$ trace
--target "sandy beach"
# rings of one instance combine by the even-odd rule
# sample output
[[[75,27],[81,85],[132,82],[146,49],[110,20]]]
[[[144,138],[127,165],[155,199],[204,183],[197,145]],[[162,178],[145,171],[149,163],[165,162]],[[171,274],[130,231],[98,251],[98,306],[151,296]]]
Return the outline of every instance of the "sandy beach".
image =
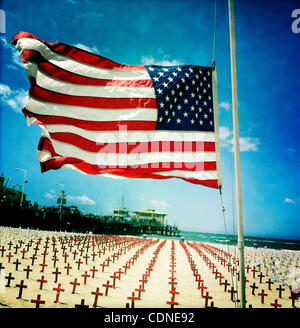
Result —
[[[235,247],[217,244],[204,244],[200,242],[153,238],[147,238],[127,236],[110,236],[78,234],[0,227],[0,308],[72,308],[76,307],[119,308],[133,307],[138,308],[202,308],[206,307],[233,308],[240,306],[236,300],[236,285],[239,278]],[[285,308],[300,307],[300,299],[290,293],[289,285],[294,287],[300,276],[299,261],[300,251],[277,250],[245,247],[245,253],[247,307],[257,308]]]

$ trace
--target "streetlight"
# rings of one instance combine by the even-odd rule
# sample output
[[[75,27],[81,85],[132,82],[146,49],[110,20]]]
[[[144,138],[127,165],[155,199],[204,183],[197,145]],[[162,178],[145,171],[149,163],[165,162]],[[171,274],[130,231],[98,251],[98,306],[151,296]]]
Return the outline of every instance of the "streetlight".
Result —
[[[62,207],[64,192],[64,185],[62,184],[56,183],[56,185],[58,185],[62,187],[61,191],[60,200],[60,220],[62,220]]]
[[[24,179],[23,183],[22,192],[20,204],[21,207],[23,203],[24,190],[25,188],[25,183],[27,183],[26,178],[27,170],[25,169],[16,168],[16,170],[21,171],[25,172],[24,173]]]

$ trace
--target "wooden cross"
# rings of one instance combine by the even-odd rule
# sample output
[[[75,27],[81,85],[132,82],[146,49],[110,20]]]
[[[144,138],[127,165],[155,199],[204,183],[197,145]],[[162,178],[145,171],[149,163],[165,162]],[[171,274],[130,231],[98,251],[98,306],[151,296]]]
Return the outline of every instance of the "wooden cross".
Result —
[[[55,279],[54,283],[57,283],[57,278],[59,274],[60,274],[62,273],[58,271],[58,268],[55,269],[57,270],[51,273],[54,274],[55,274]]]
[[[268,289],[271,290],[271,284],[274,284],[274,281],[273,283],[269,277],[269,280],[265,282],[268,284]]]
[[[56,257],[56,254],[52,259],[53,263],[53,267],[56,267],[56,262],[60,260]]]
[[[8,263],[10,263],[11,259],[13,256],[11,253],[12,252],[8,252],[10,253],[5,256],[8,257]]]
[[[36,304],[36,308],[39,308],[40,304],[45,304],[45,301],[41,300],[41,295],[39,294],[38,293],[37,298],[36,300],[32,299],[31,302],[31,303],[35,303]]]
[[[21,247],[17,245],[14,247],[15,251],[14,254],[17,254],[18,253],[18,249]]]
[[[96,308],[98,299],[98,296],[103,296],[103,293],[99,293],[99,288],[98,286],[95,292],[91,292],[92,295],[95,295],[95,299],[94,302],[93,307]]]
[[[220,284],[225,286],[224,289],[225,293],[227,290],[227,286],[230,286],[230,282],[229,284],[227,280],[224,281],[226,282],[223,282]]]
[[[104,260],[104,262],[99,265],[102,266],[102,272],[104,272],[104,268],[107,266],[108,266],[105,262]]]
[[[204,289],[207,289],[207,286],[206,288],[202,282],[201,287],[200,285],[198,289],[201,289],[201,295],[203,298],[203,293]]]
[[[8,276],[4,276],[6,277],[4,278],[8,280],[6,287],[10,287],[10,284],[11,280],[12,280],[16,279],[13,277],[11,271]]]
[[[26,272],[26,279],[29,279],[29,272],[30,272],[34,271],[31,269],[30,268],[29,264],[26,269],[24,269],[22,270]]]
[[[19,287],[19,293],[17,299],[21,299],[22,297],[22,293],[24,288],[27,288],[27,285],[24,285],[24,280],[21,280],[20,284],[16,284],[16,287]]]
[[[18,259],[14,262],[12,263],[16,265],[16,271],[18,271],[18,268],[21,263],[21,261],[20,263]]]
[[[72,253],[74,256],[73,260],[75,260],[76,256],[78,253],[77,254],[76,250]]]
[[[108,289],[113,287],[114,286],[109,284],[109,279],[106,284],[103,284],[103,287],[106,287],[105,294],[106,297],[108,294]]]
[[[258,276],[260,279],[260,283],[262,283],[262,278],[266,276],[262,274],[262,272],[260,272],[260,274]]]
[[[1,249],[0,248],[1,253],[1,257],[3,257],[3,255],[6,250],[3,245]]]
[[[71,285],[72,283],[73,287],[72,294],[75,294],[76,287],[80,285],[81,284],[77,282],[77,278],[75,278],[74,282],[70,282]]]
[[[295,300],[298,299],[298,295],[292,292],[291,291],[291,296],[288,298],[292,300],[292,306],[294,309],[295,305]]]
[[[277,299],[275,299],[275,301],[276,302],[269,304],[275,308],[280,307],[282,307],[282,305],[278,303]]]
[[[87,271],[84,272],[86,273],[80,276],[83,277],[84,277],[84,285],[86,285],[87,278],[91,276],[87,274]]]
[[[44,271],[44,267],[47,267],[48,265],[44,263],[42,263],[38,265],[42,266],[42,270],[39,272],[43,273]]]
[[[145,289],[141,287],[143,286],[139,285],[139,288],[136,288],[135,291],[137,291],[139,293],[138,295],[139,299],[141,296],[141,292],[145,292]]]
[[[279,291],[279,298],[283,297],[282,296],[282,291],[286,291],[285,290],[282,286],[283,285],[279,285],[279,287],[275,289]]]
[[[175,297],[173,297],[172,296],[171,301],[167,301],[166,304],[171,305],[171,308],[174,308],[174,305],[179,305],[179,303],[177,302],[175,302]]]
[[[261,292],[262,293],[258,293],[259,296],[261,296],[261,303],[264,303],[264,297],[269,295],[265,293],[263,288]]]
[[[252,285],[249,286],[252,288],[252,295],[255,295],[255,289],[258,289],[258,285],[257,287],[254,281]]]
[[[80,265],[83,263],[80,258],[76,263],[78,264],[78,270],[80,270]]]
[[[251,271],[253,272],[253,278],[255,278],[255,273],[258,272],[256,269],[255,265]]]
[[[95,266],[92,267],[94,268],[89,270],[92,271],[92,278],[95,278],[95,272],[99,271],[95,268]]]
[[[234,294],[238,292],[236,290],[235,292],[233,285],[229,291],[228,291],[231,295],[231,301],[235,302],[234,301]]]
[[[11,250],[11,246],[14,244],[10,241],[7,245],[9,246],[9,249],[7,250]]]
[[[86,262],[86,266],[88,264],[88,260],[89,256],[87,254],[84,256],[82,257],[85,258]]]
[[[58,303],[59,301],[60,292],[62,292],[65,290],[61,288],[61,284],[59,282],[58,287],[54,287],[53,290],[57,292],[56,294],[56,298],[54,302],[54,303]]]
[[[132,292],[132,296],[128,296],[127,299],[132,301],[131,306],[133,308],[134,308],[135,300],[140,300],[140,297],[135,296],[135,292]]]
[[[206,295],[201,297],[205,298],[205,308],[208,307],[208,300],[214,298],[211,296],[209,296],[209,292],[206,292]]]
[[[65,261],[68,259],[66,258],[70,256],[66,253],[62,255],[64,258],[64,264],[68,262]]]
[[[69,275],[70,268],[71,270],[72,268],[68,262],[68,265],[63,268],[67,269],[67,275]]]
[[[44,283],[47,283],[47,280],[44,279],[44,276],[42,276],[42,278],[37,280],[39,283],[40,281],[40,290],[44,289],[43,288]]]
[[[36,255],[34,255],[31,257],[30,258],[32,261],[31,265],[33,266],[34,264],[35,259],[37,259]]]
[[[76,303],[75,308],[89,308],[89,306],[84,304],[85,302],[85,300],[83,299],[81,299],[81,304],[77,304]]]

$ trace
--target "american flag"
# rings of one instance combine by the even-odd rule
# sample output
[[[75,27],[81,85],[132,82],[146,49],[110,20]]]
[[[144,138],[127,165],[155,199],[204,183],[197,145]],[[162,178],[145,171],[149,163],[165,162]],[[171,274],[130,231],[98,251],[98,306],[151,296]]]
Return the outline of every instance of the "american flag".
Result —
[[[14,36],[12,42],[21,53],[21,57],[27,72],[31,85],[23,112],[29,125],[35,123],[40,125],[42,133],[38,148],[38,157],[42,172],[63,167],[73,169],[86,174],[103,175],[121,178],[156,179],[179,178],[192,183],[217,188],[221,186],[217,87],[215,67],[207,67],[191,65],[166,66],[148,65],[123,65],[73,46],[62,43],[48,43],[27,32],[21,32]]]

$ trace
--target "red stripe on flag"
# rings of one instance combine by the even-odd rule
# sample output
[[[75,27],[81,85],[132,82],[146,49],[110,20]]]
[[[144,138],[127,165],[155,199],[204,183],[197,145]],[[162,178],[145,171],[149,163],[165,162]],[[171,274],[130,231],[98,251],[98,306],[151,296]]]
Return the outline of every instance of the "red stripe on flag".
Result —
[[[73,145],[79,148],[90,152],[109,153],[140,153],[169,151],[172,152],[185,152],[208,151],[215,151],[215,142],[192,142],[188,141],[184,142],[178,141],[163,141],[141,142],[134,142],[126,143],[128,142],[116,143],[101,143],[100,140],[97,142],[84,138],[78,135],[71,133],[57,132],[55,133],[50,133],[51,138],[59,141],[68,143]]]
[[[122,169],[118,170],[114,169],[101,169],[98,167],[82,161],[80,159],[69,157],[58,157],[60,158],[52,159],[41,164],[41,171],[45,172],[51,169],[57,169],[61,168],[64,164],[71,164],[78,169],[83,172],[87,174],[97,175],[102,174],[111,174],[118,175],[122,177],[130,178],[151,179],[160,179],[179,178],[174,176],[168,176],[168,177],[156,175],[149,173],[149,171],[142,171],[135,169],[131,170],[127,168]],[[192,178],[180,178],[181,179],[194,184],[198,184],[214,188],[218,188],[218,180],[199,180]]]
[[[75,126],[84,129],[92,131],[118,131],[125,128],[129,131],[134,131],[145,130],[143,131],[155,130],[156,125],[156,121],[103,121],[105,122],[95,121],[81,120],[59,116],[49,115],[41,115],[33,113],[24,108],[23,112],[26,116],[35,118],[39,121],[44,124],[63,124]]]
[[[173,170],[178,170],[201,171],[216,171],[216,162],[160,162],[158,163],[150,163],[137,165],[133,165],[125,166],[129,169],[151,171],[152,173]],[[52,157],[63,157],[56,153],[50,140],[47,138],[42,137],[40,140],[38,150],[43,151],[48,151]],[[93,171],[98,170],[108,170],[106,169],[112,170],[125,169],[124,165],[118,166],[120,165],[95,165],[89,164],[91,163],[87,163],[88,167],[91,165],[93,166]],[[72,156],[70,164],[71,164],[75,161]],[[81,163],[85,163],[84,161],[81,160]]]
[[[99,97],[79,96],[72,96],[46,90],[36,85],[34,85],[30,91],[30,94],[35,98],[47,102],[65,105],[79,106],[82,107],[112,109],[119,109],[142,108],[157,108],[156,99],[148,98],[103,98]]]
[[[108,86],[131,87],[148,87],[152,88],[153,84],[150,78],[145,80],[116,80],[87,77],[78,74],[72,73],[57,66],[52,64],[42,57],[40,53],[33,50],[26,49],[22,51],[21,58],[23,63],[34,62],[38,64],[41,71],[54,78],[58,80],[64,81],[70,83],[81,85],[102,86]]]
[[[75,60],[81,63],[91,65],[97,67],[115,70],[133,71],[140,70],[147,70],[143,65],[124,65],[113,61],[101,56],[88,52],[79,48],[62,43],[48,43],[36,37],[30,33],[24,32],[20,32],[13,37],[12,43],[16,44],[17,40],[24,38],[30,38],[41,41],[43,43],[49,48],[56,53],[67,57]]]

